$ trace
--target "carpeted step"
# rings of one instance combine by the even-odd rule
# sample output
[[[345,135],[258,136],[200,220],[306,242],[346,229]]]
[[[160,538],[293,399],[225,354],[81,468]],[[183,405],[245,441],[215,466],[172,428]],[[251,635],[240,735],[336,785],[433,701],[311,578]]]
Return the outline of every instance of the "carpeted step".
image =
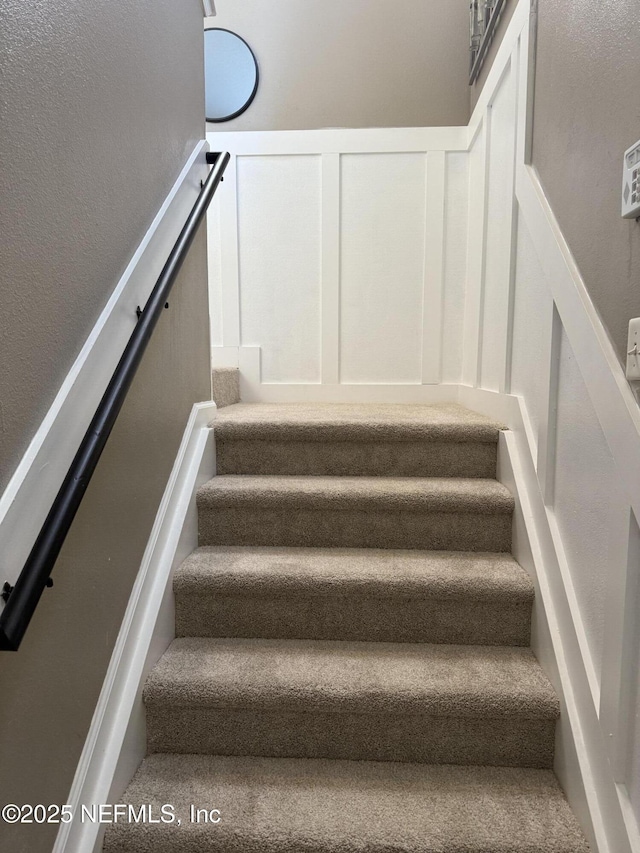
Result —
[[[190,555],[174,576],[177,636],[312,639],[502,645],[529,645],[530,619],[534,590],[530,578],[509,554],[488,553],[218,546],[200,548]]]
[[[397,548],[504,552],[510,550],[513,499],[506,487],[494,480],[450,478],[325,477],[264,476],[217,476],[199,489],[197,494],[200,545],[262,545],[285,546]]]
[[[500,425],[457,405],[294,404],[237,404],[224,409],[213,423],[216,444],[217,470],[219,474],[258,474],[347,476],[496,477],[496,447]]]
[[[151,755],[144,762],[120,802],[150,806],[156,819],[163,804],[175,805],[176,821],[172,824],[123,822],[107,827],[104,853],[323,853],[514,853],[589,853],[587,843],[551,771],[514,768],[436,766],[410,764],[219,757],[187,755]],[[219,824],[193,821],[197,809],[205,809],[215,821],[219,810]]]
[[[325,641],[186,638],[175,640],[150,674],[144,691],[149,751],[397,761],[549,767],[553,759],[555,723],[559,712],[558,700],[530,650],[513,647],[329,642]]]

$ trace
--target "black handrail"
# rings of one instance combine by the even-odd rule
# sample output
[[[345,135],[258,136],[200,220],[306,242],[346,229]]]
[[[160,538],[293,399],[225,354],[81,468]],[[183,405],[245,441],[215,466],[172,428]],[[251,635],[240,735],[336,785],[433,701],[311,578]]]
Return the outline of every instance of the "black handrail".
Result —
[[[206,153],[207,162],[213,166],[144,308],[139,314],[138,321],[40,532],[25,564],[13,588],[6,584],[2,596],[7,602],[0,616],[0,650],[17,651],[45,587],[52,585],[50,575],[121,408],[173,285],[230,159],[230,154]]]

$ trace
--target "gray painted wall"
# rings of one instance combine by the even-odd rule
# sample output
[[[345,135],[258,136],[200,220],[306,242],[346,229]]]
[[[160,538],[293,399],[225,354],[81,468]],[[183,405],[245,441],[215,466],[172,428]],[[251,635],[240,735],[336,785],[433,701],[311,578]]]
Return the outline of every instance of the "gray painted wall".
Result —
[[[534,111],[533,163],[592,298],[608,330],[621,360],[625,359],[628,319],[640,316],[640,224],[620,218],[620,196],[623,152],[640,137],[640,89],[638,85],[638,45],[640,41],[640,17],[637,0],[539,0],[538,43]]]
[[[0,337],[0,485],[1,491],[58,390],[75,357],[138,244],[202,132],[203,105],[201,28],[203,8],[198,0],[119,0],[115,10],[113,0],[33,0],[3,0],[0,9],[0,283],[2,333]]]
[[[121,274],[191,151],[203,134],[202,15],[201,0],[119,0],[116,13],[113,0],[34,0],[4,0],[0,13],[0,198],[0,490],[4,487]],[[164,314],[55,570],[55,589],[46,591],[20,652],[0,654],[0,802],[65,803],[134,579],[193,402],[210,398],[205,237],[200,233],[179,279],[169,310]],[[20,853],[50,853],[56,826],[0,826],[0,849]]]
[[[217,130],[272,130],[329,127],[465,125],[469,118],[468,69],[468,0],[310,0],[278,0],[274,4],[260,0],[216,0],[217,16],[207,20],[207,25],[232,29],[248,41],[257,56],[262,80],[255,100],[246,113],[229,123],[209,125]]]

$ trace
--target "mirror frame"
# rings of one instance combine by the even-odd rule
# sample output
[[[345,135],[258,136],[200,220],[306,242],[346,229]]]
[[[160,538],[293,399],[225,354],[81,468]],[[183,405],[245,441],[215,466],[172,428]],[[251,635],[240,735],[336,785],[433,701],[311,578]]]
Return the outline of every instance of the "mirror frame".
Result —
[[[252,103],[257,93],[260,78],[259,67],[256,56],[251,47],[242,37],[233,31],[220,27],[207,27],[203,30],[205,34],[210,31],[217,31],[229,33],[237,38],[246,46],[250,53],[254,63],[256,75],[255,84],[251,93],[248,99],[240,109],[230,115],[220,118],[209,118],[206,114],[206,99],[205,102],[205,121],[208,123],[223,123],[234,119],[246,111]],[[205,79],[205,87],[206,85],[206,77]]]

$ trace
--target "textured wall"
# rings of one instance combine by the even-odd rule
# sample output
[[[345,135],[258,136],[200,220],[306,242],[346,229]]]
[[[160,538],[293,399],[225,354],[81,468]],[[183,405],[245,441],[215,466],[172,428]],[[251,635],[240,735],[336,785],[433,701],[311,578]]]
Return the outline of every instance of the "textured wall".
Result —
[[[232,29],[248,41],[257,56],[262,78],[256,99],[246,113],[229,123],[210,125],[213,129],[259,130],[334,127],[466,125],[469,115],[468,74],[468,0],[355,0],[277,0],[276,4],[259,0],[216,0],[217,16],[208,20],[206,25]]]
[[[33,0],[4,0],[0,7],[0,263],[0,491],[4,486],[47,410],[88,333],[197,140],[202,138],[203,94],[202,86],[201,7],[199,0],[119,0],[115,15],[113,0]]]
[[[17,463],[116,282],[203,131],[202,8],[199,0],[119,0],[116,15],[112,0],[26,2],[5,0],[0,11],[0,198],[0,441],[1,489]],[[46,591],[19,653],[0,656],[0,802],[65,803],[140,560],[193,402],[210,398],[205,235],[199,234],[138,374],[55,570],[55,589]],[[20,853],[50,853],[57,826],[0,826],[0,849]]]
[[[640,224],[620,218],[620,189],[623,151],[640,137],[640,89],[638,85],[638,44],[640,40],[640,17],[637,0],[539,0],[538,46],[535,91],[533,162],[592,298],[622,359],[625,353],[628,319],[640,315]]]

